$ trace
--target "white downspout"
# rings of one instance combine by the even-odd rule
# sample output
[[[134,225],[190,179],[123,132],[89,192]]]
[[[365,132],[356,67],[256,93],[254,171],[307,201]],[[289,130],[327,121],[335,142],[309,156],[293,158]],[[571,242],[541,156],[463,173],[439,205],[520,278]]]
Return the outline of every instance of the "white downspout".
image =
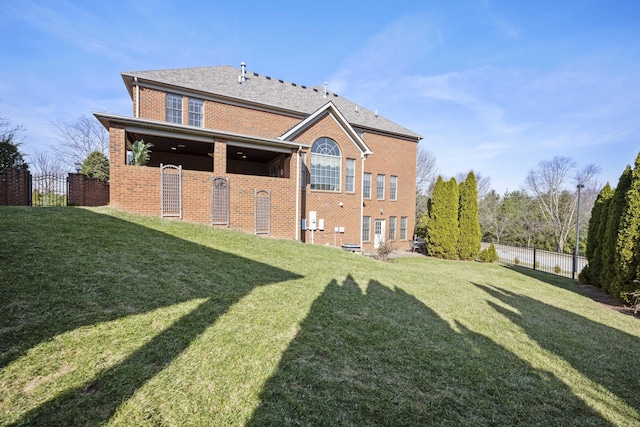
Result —
[[[134,77],[134,83],[136,86],[136,116],[134,117],[139,118],[140,116],[140,110],[139,112],[140,104],[140,91],[137,77]]]
[[[296,175],[296,197],[295,220],[295,240],[299,242],[300,226],[299,212],[300,213],[299,201],[301,189],[300,186],[300,157],[301,157],[300,153],[303,147],[299,146],[297,152],[297,157],[296,162],[297,160]]]
[[[362,155],[361,173],[361,177],[360,206],[361,210],[360,215],[360,247],[364,254],[362,235],[363,223],[364,204],[363,189],[364,181],[365,165],[366,155]]]

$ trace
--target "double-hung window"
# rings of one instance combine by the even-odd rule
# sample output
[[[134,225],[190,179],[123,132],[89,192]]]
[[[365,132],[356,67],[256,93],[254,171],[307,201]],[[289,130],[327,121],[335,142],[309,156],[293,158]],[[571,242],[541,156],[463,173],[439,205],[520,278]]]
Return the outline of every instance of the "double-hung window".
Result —
[[[400,228],[400,239],[402,240],[406,240],[407,238],[407,225],[408,217],[401,217]]]
[[[355,192],[355,159],[346,159],[346,163],[345,186],[345,192]]]
[[[362,221],[362,241],[365,242],[369,242],[370,240],[370,227],[371,217],[367,216],[363,216]]]
[[[396,238],[396,221],[397,217],[393,216],[392,215],[389,219],[389,240],[395,240]]]
[[[397,189],[398,177],[396,176],[391,176],[390,179],[390,200],[395,201],[397,201]]]
[[[384,198],[385,177],[385,175],[379,174],[377,176],[377,199],[379,200],[383,200]]]
[[[368,199],[372,198],[371,197],[371,186],[372,174],[370,173],[364,173],[363,178],[363,198]]]
[[[204,105],[203,100],[194,98],[189,98],[189,126],[202,127],[204,126]]]
[[[170,123],[182,124],[182,96],[175,94],[167,93],[166,98],[166,121]]]

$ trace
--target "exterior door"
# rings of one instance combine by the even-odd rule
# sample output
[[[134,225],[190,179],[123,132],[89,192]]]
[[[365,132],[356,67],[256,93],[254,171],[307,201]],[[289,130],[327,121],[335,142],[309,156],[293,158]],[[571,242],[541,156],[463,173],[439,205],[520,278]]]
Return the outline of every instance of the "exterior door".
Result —
[[[385,241],[385,219],[376,219],[374,225],[374,249],[376,249],[383,245]]]

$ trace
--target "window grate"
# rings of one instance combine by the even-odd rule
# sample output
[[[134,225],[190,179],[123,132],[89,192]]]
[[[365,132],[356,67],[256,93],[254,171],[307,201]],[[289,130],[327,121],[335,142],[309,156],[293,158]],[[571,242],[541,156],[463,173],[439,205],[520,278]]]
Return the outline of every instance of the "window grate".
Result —
[[[270,235],[270,192],[265,190],[255,190],[255,234],[265,234]]]
[[[230,183],[228,178],[220,177],[214,177],[212,181],[212,193],[211,216],[211,225],[223,225],[229,227],[230,223]]]
[[[181,177],[182,167],[173,165],[160,165],[161,177],[161,217],[177,217],[182,219]]]

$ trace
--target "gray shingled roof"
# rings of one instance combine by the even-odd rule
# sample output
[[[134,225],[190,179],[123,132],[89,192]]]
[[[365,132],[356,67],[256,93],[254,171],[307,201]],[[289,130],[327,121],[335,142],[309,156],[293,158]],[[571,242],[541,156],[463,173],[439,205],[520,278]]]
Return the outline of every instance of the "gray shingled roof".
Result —
[[[122,76],[130,91],[133,77],[166,85],[174,86],[228,98],[237,99],[257,104],[307,115],[312,114],[330,100],[353,126],[372,129],[417,139],[422,136],[406,128],[331,92],[324,98],[324,88],[318,86],[310,87],[280,80],[250,71],[246,71],[246,80],[238,84],[238,78],[242,69],[229,66],[210,67],[124,72]]]

